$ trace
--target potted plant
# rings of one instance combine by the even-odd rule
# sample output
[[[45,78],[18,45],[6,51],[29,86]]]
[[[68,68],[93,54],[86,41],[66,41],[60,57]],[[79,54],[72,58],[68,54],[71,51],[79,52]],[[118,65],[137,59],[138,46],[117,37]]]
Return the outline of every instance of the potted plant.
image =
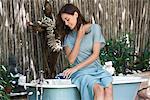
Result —
[[[133,70],[137,71],[138,70],[144,71],[143,70],[149,70],[150,53],[147,48],[146,50],[145,48],[144,52],[140,52],[142,53],[137,55],[135,49],[134,45],[135,41],[131,39],[131,35],[128,33],[127,33],[117,39],[110,39],[106,41],[106,46],[101,50],[100,59],[103,65],[104,64],[108,61],[112,61],[113,65],[113,67],[114,67],[116,71],[115,74],[118,75],[121,73],[127,75],[125,74],[129,74],[133,73]],[[144,69],[142,70],[141,70],[141,69]]]
[[[8,72],[6,68],[6,66],[2,65],[0,65],[0,100],[9,100],[9,96],[10,98],[9,94],[12,90],[13,87],[12,82],[13,78],[11,74],[11,73]]]
[[[126,69],[129,68],[129,70],[132,66],[134,61],[134,55],[133,57],[134,51],[134,47],[132,47],[131,43],[133,42],[129,41],[128,35],[124,35],[118,39],[111,39],[106,41],[106,46],[101,50],[100,59],[102,62],[103,65],[105,63],[103,62],[112,61],[113,65],[113,67],[114,67],[116,71],[115,74],[118,75],[120,73],[126,74]]]

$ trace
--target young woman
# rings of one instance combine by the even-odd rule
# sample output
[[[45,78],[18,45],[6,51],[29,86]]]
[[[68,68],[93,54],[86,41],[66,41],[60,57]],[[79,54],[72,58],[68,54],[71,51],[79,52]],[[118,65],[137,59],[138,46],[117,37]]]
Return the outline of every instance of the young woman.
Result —
[[[69,61],[74,66],[63,71],[63,75],[67,78],[70,77],[73,83],[76,84],[81,94],[81,99],[84,100],[112,100],[113,96],[112,95],[112,77],[108,72],[103,69],[101,63],[100,65],[99,57],[100,49],[104,47],[105,43],[105,40],[102,34],[100,26],[97,24],[92,24],[86,21],[82,15],[81,14],[78,8],[72,4],[67,4],[63,6],[59,12],[58,17],[60,27],[62,27],[62,32],[65,32],[64,43],[65,47],[65,51]]]

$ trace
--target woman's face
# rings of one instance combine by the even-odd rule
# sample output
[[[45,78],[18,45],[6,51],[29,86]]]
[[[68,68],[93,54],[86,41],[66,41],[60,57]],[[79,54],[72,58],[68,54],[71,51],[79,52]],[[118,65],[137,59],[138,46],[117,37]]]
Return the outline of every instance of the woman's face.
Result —
[[[69,14],[65,13],[61,14],[61,17],[63,21],[64,21],[66,26],[67,26],[72,30],[76,27],[78,15],[75,11],[74,15]]]

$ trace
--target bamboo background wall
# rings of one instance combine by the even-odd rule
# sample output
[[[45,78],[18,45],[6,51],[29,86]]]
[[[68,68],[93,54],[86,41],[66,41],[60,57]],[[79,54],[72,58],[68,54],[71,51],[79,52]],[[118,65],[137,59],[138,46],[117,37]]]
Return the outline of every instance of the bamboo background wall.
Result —
[[[104,35],[106,39],[115,38],[116,38],[123,34],[130,32],[135,37],[132,37],[136,40],[135,45],[135,46],[139,52],[143,50],[146,46],[146,44],[150,45],[150,0],[49,0],[50,2],[53,6],[53,11],[55,15],[57,14],[62,5],[69,2],[69,3],[73,3],[78,6],[85,18],[89,19],[94,18],[96,23],[100,24],[103,30],[102,30]],[[8,64],[8,59],[10,55],[15,55],[17,59],[17,65],[21,67],[24,73],[27,68],[28,68],[30,64],[30,60],[33,59],[36,63],[35,67],[40,68],[42,67],[42,49],[40,48],[42,44],[40,42],[40,38],[37,33],[32,33],[32,31],[28,30],[27,24],[26,26],[27,21],[31,21],[34,22],[42,18],[43,14],[42,8],[45,0],[0,0],[0,64]]]

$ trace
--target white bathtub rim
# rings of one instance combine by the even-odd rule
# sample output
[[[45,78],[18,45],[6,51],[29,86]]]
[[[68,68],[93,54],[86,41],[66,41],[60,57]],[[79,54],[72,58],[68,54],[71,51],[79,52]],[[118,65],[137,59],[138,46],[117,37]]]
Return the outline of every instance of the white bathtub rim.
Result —
[[[38,84],[39,82],[38,81],[40,80],[33,80],[29,83],[24,83],[20,84],[21,86],[32,87],[36,87],[51,88],[67,88],[78,87],[76,85],[71,83],[71,79],[44,79],[43,83],[42,84]]]
[[[139,83],[148,81],[148,79],[140,77],[132,76],[113,76],[113,80],[112,84],[115,84],[113,85],[118,84],[126,84],[129,83],[127,84],[132,83]]]
[[[74,84],[66,85],[55,85],[43,84],[44,85],[30,83],[26,83],[22,84],[23,86],[30,87],[36,87],[49,88],[73,88],[78,87]]]
[[[143,82],[148,81],[148,79],[140,77],[132,76],[113,76],[113,82],[112,83],[113,85],[118,84],[124,84],[135,83],[139,83]],[[74,84],[70,84],[72,83],[66,84],[51,84],[53,85],[49,84],[43,84],[29,83],[24,83],[19,85],[30,87],[36,87],[51,88],[69,88],[78,87]],[[57,79],[46,79],[49,80],[59,80]],[[66,80],[64,79],[64,81],[68,81]]]

